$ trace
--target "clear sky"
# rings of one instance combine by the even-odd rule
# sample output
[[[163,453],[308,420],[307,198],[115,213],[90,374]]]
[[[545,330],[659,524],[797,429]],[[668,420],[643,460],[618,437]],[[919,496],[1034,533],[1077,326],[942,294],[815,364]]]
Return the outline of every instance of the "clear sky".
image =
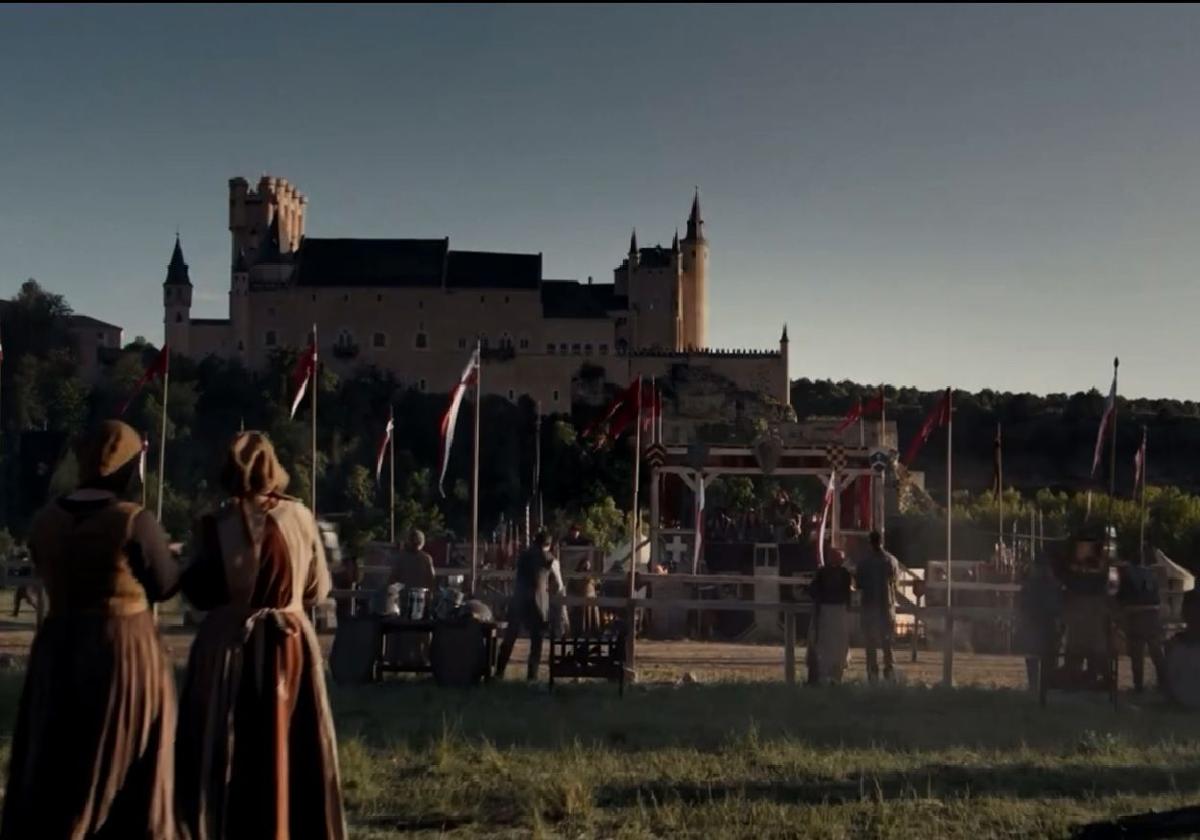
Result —
[[[1043,392],[1107,388],[1113,354],[1121,355],[1123,394],[1200,398],[1193,356],[1200,283],[1200,9],[1193,7],[741,7],[643,7],[0,7],[0,294],[10,295],[27,276],[66,294],[76,309],[160,340],[161,285],[177,226],[196,287],[194,316],[224,316],[228,285],[227,178],[272,173],[295,182],[309,198],[308,232],[314,236],[450,237],[453,248],[544,252],[547,277],[610,280],[635,225],[642,245],[669,242],[699,184],[711,247],[710,342],[723,347],[772,347],[788,321],[793,376]]]

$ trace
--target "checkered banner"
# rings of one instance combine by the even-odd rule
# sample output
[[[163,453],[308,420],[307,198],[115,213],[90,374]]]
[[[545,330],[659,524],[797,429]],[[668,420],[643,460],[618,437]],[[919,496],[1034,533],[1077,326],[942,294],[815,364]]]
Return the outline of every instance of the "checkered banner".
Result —
[[[847,461],[844,447],[838,444],[831,444],[826,446],[827,458],[831,469],[841,472],[845,469]]]

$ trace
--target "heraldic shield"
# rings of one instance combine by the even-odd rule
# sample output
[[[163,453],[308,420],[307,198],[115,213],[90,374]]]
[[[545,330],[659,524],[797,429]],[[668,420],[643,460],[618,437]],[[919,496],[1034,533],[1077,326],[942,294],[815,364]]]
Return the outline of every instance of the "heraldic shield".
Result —
[[[752,446],[756,460],[764,475],[771,475],[778,466],[781,458],[783,447],[782,441],[776,436],[770,435],[763,435]]]

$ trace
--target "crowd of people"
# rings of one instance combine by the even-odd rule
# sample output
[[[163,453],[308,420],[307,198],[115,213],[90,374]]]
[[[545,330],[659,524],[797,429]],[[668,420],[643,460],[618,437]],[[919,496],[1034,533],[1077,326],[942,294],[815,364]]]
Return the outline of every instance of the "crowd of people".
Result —
[[[193,558],[182,567],[172,555],[156,517],[132,501],[139,478],[140,436],[127,424],[110,420],[83,437],[78,446],[79,488],[45,506],[34,518],[29,537],[31,560],[48,593],[49,610],[32,646],[13,739],[0,838],[279,838],[342,838],[346,837],[333,721],[327,697],[321,655],[306,609],[326,598],[331,584],[321,537],[312,511],[285,493],[289,479],[268,439],[257,432],[238,433],[222,456],[221,484],[228,500],[200,519]],[[178,704],[171,665],[152,606],[180,592],[206,614],[191,650]]]

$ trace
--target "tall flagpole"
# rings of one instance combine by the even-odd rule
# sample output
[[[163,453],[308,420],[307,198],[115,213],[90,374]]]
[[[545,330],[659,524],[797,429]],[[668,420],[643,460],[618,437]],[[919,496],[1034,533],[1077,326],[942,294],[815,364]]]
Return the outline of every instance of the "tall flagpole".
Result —
[[[477,339],[475,381],[476,388],[474,414],[472,490],[471,555],[471,592],[475,593],[478,571],[479,472],[480,450],[480,428],[482,364],[481,340]]]
[[[543,526],[541,498],[541,457],[542,443],[541,424],[542,420],[540,402],[535,403],[536,418],[535,423],[535,475],[534,498],[537,508],[537,522],[539,531]]]
[[[317,400],[318,378],[318,350],[317,325],[314,321],[312,328],[312,336],[310,384],[311,416],[311,484],[310,493],[311,509],[315,518],[317,511]]]
[[[158,463],[158,495],[156,507],[156,515],[160,525],[162,521],[165,471],[165,448],[167,428],[167,416],[169,381],[169,354],[167,360],[163,374],[163,393],[160,434],[160,447]]]
[[[1004,517],[1003,474],[1002,459],[1003,455],[1002,442],[1002,424],[997,421],[996,444],[997,449],[996,456],[997,486],[998,520],[999,555],[998,559],[1002,564],[1005,560],[1004,543]]]
[[[886,488],[887,473],[885,470],[877,482],[877,497],[878,518],[874,525],[881,537],[881,543],[886,544],[882,539],[886,534],[886,507],[887,503]],[[885,449],[886,415],[886,400],[884,388],[881,384],[879,391],[880,401],[880,414],[878,430],[878,444],[881,449]]]
[[[394,420],[394,406],[389,403],[389,461],[389,531],[391,544],[396,545],[395,516],[395,442],[396,434]]]
[[[1148,451],[1147,440],[1147,427],[1143,425],[1143,438],[1141,448],[1140,481],[1140,512],[1139,545],[1139,556],[1143,566],[1145,563],[1145,541],[1146,519],[1146,486]]]
[[[631,553],[629,575],[629,598],[634,598],[635,588],[638,543],[639,539],[639,496],[641,441],[642,407],[642,380],[639,374],[636,388],[637,408],[635,434],[635,459],[633,479],[633,500],[631,516],[632,520]]]
[[[1118,411],[1117,378],[1119,358],[1114,357],[1112,420],[1111,424],[1109,497],[1107,509],[1106,538],[1106,544],[1108,536],[1107,530],[1112,524],[1112,516],[1113,502],[1115,495],[1116,449]],[[1109,547],[1111,550],[1116,547]]]
[[[945,393],[947,428],[946,477],[947,498],[946,503],[946,531],[945,538],[947,579],[946,596],[946,630],[945,649],[943,661],[943,682],[946,687],[953,687],[953,606],[952,602],[953,582],[952,539],[952,418],[951,389],[947,388]]]

